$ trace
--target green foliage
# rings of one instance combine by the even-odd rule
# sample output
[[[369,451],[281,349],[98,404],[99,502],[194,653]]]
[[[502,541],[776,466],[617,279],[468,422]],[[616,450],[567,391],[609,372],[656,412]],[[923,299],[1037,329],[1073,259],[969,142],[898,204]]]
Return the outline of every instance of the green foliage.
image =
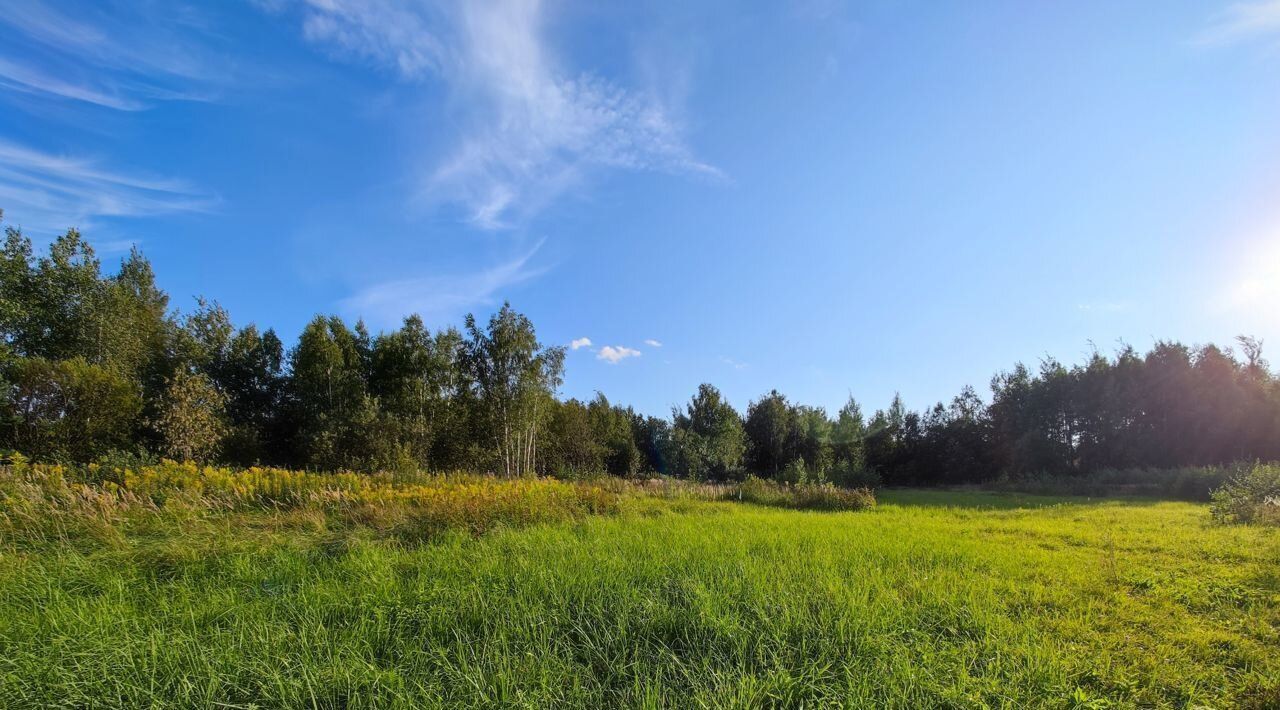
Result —
[[[881,483],[880,475],[873,470],[850,462],[841,461],[833,466],[827,473],[827,478],[835,485],[847,488],[866,488],[873,489],[878,487]]]
[[[780,482],[794,484],[803,484],[809,482],[812,476],[809,468],[803,458],[796,458],[786,465],[774,478]]]
[[[702,384],[684,412],[674,409],[671,445],[674,471],[694,480],[723,480],[738,475],[746,445],[746,438],[740,416],[723,398],[719,390],[709,384]]]
[[[94,337],[98,354],[92,361],[115,369],[129,377],[138,379],[145,386],[158,384],[160,376],[168,369],[164,362],[167,348],[173,337],[168,312],[168,296],[156,286],[155,277],[150,264],[135,246],[114,275],[106,278],[101,312],[96,323]]]
[[[553,414],[546,432],[546,442],[542,448],[544,470],[551,475],[566,479],[590,477],[604,472],[604,448],[596,442],[591,419],[586,406],[575,398],[553,407]]]
[[[1228,480],[1224,485],[1213,492],[1211,508],[1215,519],[1228,523],[1256,523],[1280,526],[1280,464],[1255,464]]]
[[[775,390],[748,406],[744,429],[748,441],[747,464],[751,470],[767,477],[797,480],[797,472],[789,470],[798,459],[808,472],[799,477],[822,477],[834,462],[835,451],[833,447],[834,425],[821,408],[789,404],[784,396]],[[847,440],[844,454],[848,456],[861,451],[861,441]]]
[[[672,431],[670,421],[656,417],[635,414],[632,419],[633,437],[642,457],[642,470],[668,475],[673,474],[672,457]]]
[[[1224,466],[1182,467],[1171,469],[1109,469],[1071,476],[1051,475],[1044,473],[1005,476],[984,486],[998,490],[1025,492],[1034,494],[1103,497],[1145,497],[1204,502],[1209,502],[1212,492],[1221,486],[1232,476],[1242,469],[1240,465]]]
[[[388,416],[390,429],[383,434],[401,443],[409,457],[417,467],[424,468],[435,463],[437,443],[442,433],[449,431],[453,411],[449,404],[459,396],[458,359],[460,355],[461,337],[454,329],[443,331],[432,337],[418,316],[410,316],[400,330],[378,336],[373,342],[369,386],[380,407]]]
[[[135,440],[137,426],[142,410],[142,401],[137,385],[111,369],[87,363],[81,358],[62,361],[51,361],[40,358],[21,358],[10,361],[3,379],[10,383],[5,412],[7,439],[14,447],[41,459],[87,461],[114,449],[129,449]]]
[[[796,408],[796,416],[798,428],[798,453],[805,465],[814,476],[820,478],[825,476],[827,471],[833,463],[833,452],[832,445],[833,425],[823,408],[801,405]]]
[[[490,318],[487,328],[481,330],[472,314],[466,317],[466,339],[463,344],[462,362],[479,404],[476,423],[483,433],[480,440],[491,444],[486,463],[507,476],[532,474],[536,471],[539,430],[551,413],[554,393],[562,381],[564,349],[560,347],[544,347],[538,342],[531,322],[505,302],[501,310]]]
[[[744,428],[748,443],[748,464],[751,470],[770,477],[778,477],[784,468],[798,456],[802,432],[796,409],[789,404],[784,396],[775,390],[748,405]]]
[[[602,449],[604,470],[613,475],[622,476],[631,476],[638,473],[644,463],[642,453],[636,442],[633,422],[635,415],[632,410],[611,405],[606,397],[601,393],[597,395],[587,407],[592,429],[592,440],[598,443]]]
[[[207,461],[217,450],[227,432],[225,409],[227,399],[204,374],[178,371],[170,380],[165,390],[155,426],[162,438],[162,450],[164,454],[182,461]]]
[[[100,337],[109,332],[104,317],[104,307],[107,284],[101,279],[99,262],[92,249],[73,228],[55,240],[50,247],[49,255],[33,262],[20,263],[31,255],[30,242],[16,232],[10,231],[7,245],[5,277],[14,280],[3,287],[10,300],[9,310],[13,319],[6,329],[6,334],[16,352],[22,355],[38,355],[55,361],[79,357],[101,364]]]
[[[867,488],[854,489],[839,487],[827,482],[809,482],[802,479],[796,482],[781,482],[770,481],[753,476],[749,476],[729,494],[730,499],[778,507],[809,510],[838,511],[852,511],[863,510],[874,506],[876,502],[874,494]],[[801,464],[798,469],[803,472],[805,467]]]
[[[909,421],[904,404],[899,394],[896,393],[888,411],[876,410],[868,426],[863,447],[867,465],[877,471],[901,477],[901,471],[909,467],[909,445],[914,441],[913,432],[908,431]]]
[[[337,316],[318,317],[307,325],[291,355],[292,369],[290,388],[298,431],[297,444],[308,465],[331,470],[364,469],[377,459],[388,460],[381,446],[394,444],[383,439],[379,433],[379,413],[367,390],[366,353],[362,351],[363,344],[357,333],[353,331]]]
[[[141,380],[154,374],[157,359],[163,351],[169,334],[166,316],[168,297],[156,287],[150,265],[136,248],[122,262],[116,275],[104,277],[94,251],[77,230],[71,229],[52,243],[48,256],[33,261],[31,243],[17,230],[8,228],[0,268],[0,334],[18,355],[60,360],[81,358],[92,364],[112,369],[129,378]]]
[[[847,471],[858,471],[865,468],[866,460],[865,448],[866,430],[861,409],[857,401],[851,396],[840,410],[837,419],[832,425],[831,442],[833,459],[836,465]]]
[[[170,312],[168,295],[157,288],[151,265],[136,248],[109,274],[79,232],[69,229],[37,257],[28,238],[9,227],[0,261],[0,447],[22,447],[37,456],[87,461],[110,449],[199,455],[241,465],[261,463],[365,471],[469,468],[511,475],[638,476],[655,473],[704,480],[736,479],[748,472],[771,479],[840,481],[843,485],[1035,484],[1045,490],[1082,491],[1166,486],[1161,495],[1201,497],[1207,483],[1186,472],[1251,460],[1280,461],[1280,385],[1255,338],[1238,338],[1238,350],[1160,341],[1144,355],[1125,345],[1111,358],[1095,352],[1084,363],[1070,367],[1048,357],[1035,369],[1019,364],[992,379],[990,403],[968,386],[949,402],[910,412],[900,396],[866,420],[852,396],[833,418],[820,408],[794,403],[775,390],[751,403],[742,417],[709,385],[702,386],[687,407],[666,419],[646,417],[601,395],[587,404],[557,401],[564,365],[564,349],[540,345],[531,321],[506,304],[482,326],[470,315],[463,333],[449,327],[430,333],[419,316],[409,316],[397,330],[375,334],[334,316],[314,318],[288,352],[274,331],[236,325],[223,307],[201,298],[191,313]],[[174,445],[174,383],[180,372],[199,377],[222,401],[221,447]],[[1127,472],[1175,469],[1184,473],[1126,482]],[[118,396],[122,410],[91,404]],[[80,382],[65,394],[55,390],[61,380]]]
[[[287,380],[284,371],[284,349],[281,341],[271,329],[260,334],[255,326],[249,325],[239,330],[231,339],[222,357],[206,372],[226,399],[226,411],[229,430],[224,440],[222,456],[227,461],[244,465],[262,462],[281,462],[285,460],[291,432],[291,423],[286,417]]]
[[[5,227],[5,246],[0,253],[0,339],[8,346],[14,345],[19,339],[27,337],[25,333],[34,319],[30,311],[34,297],[34,287],[32,269],[32,243],[15,227]]]

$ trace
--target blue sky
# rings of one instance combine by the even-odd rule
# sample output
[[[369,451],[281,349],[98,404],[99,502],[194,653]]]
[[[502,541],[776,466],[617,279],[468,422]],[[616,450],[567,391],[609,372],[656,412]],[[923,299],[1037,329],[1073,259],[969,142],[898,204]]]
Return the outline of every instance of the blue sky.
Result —
[[[189,309],[199,293],[225,304],[237,321],[276,327],[289,342],[317,311],[365,318],[374,329],[394,327],[406,312],[421,311],[431,327],[460,323],[465,311],[488,314],[506,298],[533,319],[544,342],[570,345],[564,394],[587,398],[595,391],[660,415],[708,380],[740,407],[773,387],[802,402],[836,408],[852,392],[870,412],[901,391],[909,406],[922,408],[1019,361],[1081,360],[1094,342],[1108,352],[1122,339],[1144,350],[1157,338],[1224,343],[1244,332],[1280,346],[1280,0],[1225,2],[944,3],[902,0],[769,2],[625,3],[431,0],[261,0],[257,2],[39,2],[8,0],[0,30],[0,209],[39,243],[78,225],[109,263],[137,242],[180,308]]]

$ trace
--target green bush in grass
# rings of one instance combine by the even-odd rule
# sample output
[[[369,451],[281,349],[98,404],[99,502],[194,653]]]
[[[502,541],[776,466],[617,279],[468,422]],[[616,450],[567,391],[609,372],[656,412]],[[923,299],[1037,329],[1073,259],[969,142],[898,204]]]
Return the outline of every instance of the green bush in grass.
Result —
[[[1228,523],[1255,523],[1280,525],[1280,465],[1258,463],[1229,480],[1212,494],[1211,510],[1215,519]]]

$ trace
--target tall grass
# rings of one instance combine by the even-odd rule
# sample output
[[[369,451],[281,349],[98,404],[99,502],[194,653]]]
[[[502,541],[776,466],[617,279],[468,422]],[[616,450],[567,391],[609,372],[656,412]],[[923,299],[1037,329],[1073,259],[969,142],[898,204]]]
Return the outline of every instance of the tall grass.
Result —
[[[842,488],[829,483],[792,484],[772,482],[749,476],[745,481],[737,485],[735,490],[727,491],[726,497],[759,504],[788,508],[833,511],[856,511],[875,506],[875,495],[867,488]]]
[[[347,525],[361,526],[378,535],[422,543],[452,531],[481,534],[499,526],[516,527],[619,513],[626,509],[645,509],[644,499],[754,502],[763,505],[830,510],[860,510],[875,503],[867,490],[847,491],[828,485],[779,485],[757,481],[721,486],[685,483],[668,479],[642,482],[606,478],[572,481],[538,478],[500,478],[470,474],[388,474],[320,473],[270,468],[233,469],[167,461],[124,468],[93,465],[81,468],[29,463],[19,456],[0,470],[0,542],[39,544],[54,541],[115,541],[132,529],[160,522],[229,512],[309,510]]]
[[[1156,501],[1098,502],[978,493],[894,492],[863,513],[814,513],[704,499],[709,496],[654,483],[670,493],[631,499],[684,511],[660,516],[599,516],[492,531],[483,536],[445,534],[429,545],[403,545],[336,522],[310,508],[250,508],[208,514],[125,538],[120,546],[81,550],[60,546],[0,555],[0,707],[187,707],[356,708],[477,707],[1270,708],[1280,703],[1280,531],[1254,526],[1210,526],[1205,505]]]

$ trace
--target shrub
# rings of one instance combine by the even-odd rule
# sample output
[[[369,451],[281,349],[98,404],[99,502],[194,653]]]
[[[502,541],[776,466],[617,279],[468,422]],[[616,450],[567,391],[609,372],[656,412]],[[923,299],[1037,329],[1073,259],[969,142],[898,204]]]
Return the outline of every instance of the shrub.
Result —
[[[4,416],[12,422],[12,435],[15,447],[38,458],[86,462],[112,449],[128,447],[133,440],[137,423],[142,411],[142,400],[137,385],[116,372],[79,359],[54,361],[37,358],[23,358],[10,364],[5,375],[11,386]]]
[[[180,370],[167,382],[158,417],[154,423],[163,440],[164,453],[180,460],[207,460],[217,449],[228,428],[225,419],[226,398],[206,375]]]
[[[777,479],[782,482],[798,485],[808,483],[811,477],[803,458],[796,458],[786,465],[778,474]]]
[[[1225,483],[1229,477],[1245,469],[1237,465],[1231,466],[1182,467],[1170,469],[1137,468],[1119,469],[1105,469],[1090,473],[1072,476],[1042,474],[1027,474],[1011,477],[1004,477],[986,486],[993,489],[1043,495],[1106,496],[1133,496],[1209,502],[1211,492]]]
[[[1211,509],[1215,520],[1226,523],[1256,523],[1280,525],[1280,464],[1264,464],[1258,463],[1233,477],[1212,493]]]
[[[745,481],[729,488],[726,498],[770,506],[797,509],[836,511],[853,511],[865,509],[875,505],[875,495],[867,488],[852,489],[839,487],[829,483],[808,483],[792,484],[771,482],[750,475]]]
[[[601,481],[611,476],[601,468],[586,468],[567,465],[564,465],[553,468],[548,475],[552,478],[563,481]]]
[[[873,489],[879,486],[881,482],[879,474],[875,471],[862,466],[857,466],[846,463],[840,463],[831,468],[829,476],[830,480],[836,485],[848,488],[868,488]]]
[[[111,482],[119,485],[123,485],[125,470],[136,470],[148,466],[156,466],[162,463],[160,458],[144,450],[133,451],[114,449],[100,456],[95,462],[83,467],[83,472],[79,476],[84,482],[101,484],[107,482]]]

